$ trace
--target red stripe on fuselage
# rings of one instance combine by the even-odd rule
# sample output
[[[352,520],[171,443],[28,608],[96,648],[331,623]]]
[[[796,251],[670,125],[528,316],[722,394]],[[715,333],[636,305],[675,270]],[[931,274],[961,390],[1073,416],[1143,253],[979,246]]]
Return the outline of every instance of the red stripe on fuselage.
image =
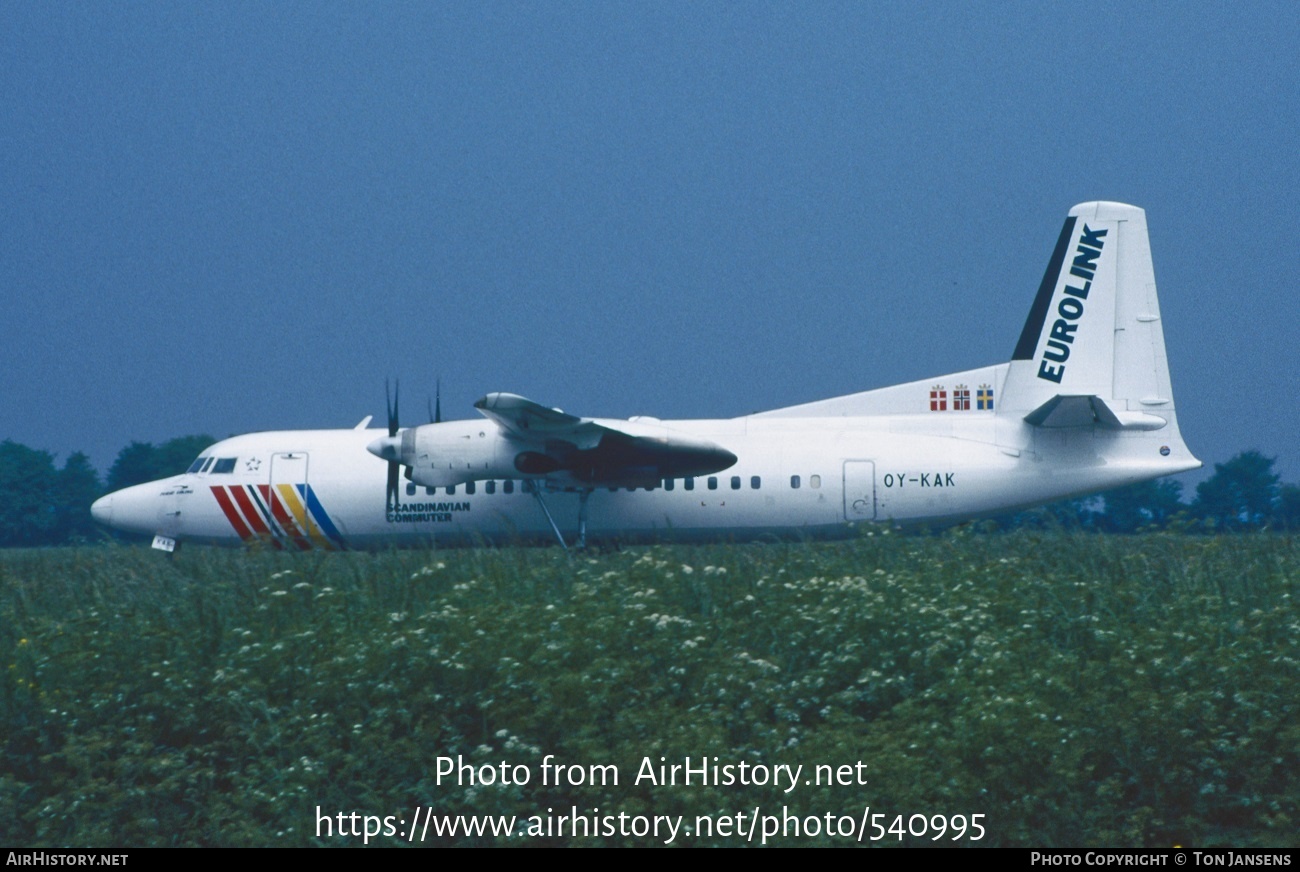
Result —
[[[274,543],[277,548],[281,545],[264,521],[261,513],[248,494],[243,486],[231,487],[232,495],[248,522],[253,531],[265,540]]]
[[[232,525],[235,531],[243,541],[248,541],[253,535],[242,519],[240,515],[223,486],[212,486],[210,489],[223,512]]]

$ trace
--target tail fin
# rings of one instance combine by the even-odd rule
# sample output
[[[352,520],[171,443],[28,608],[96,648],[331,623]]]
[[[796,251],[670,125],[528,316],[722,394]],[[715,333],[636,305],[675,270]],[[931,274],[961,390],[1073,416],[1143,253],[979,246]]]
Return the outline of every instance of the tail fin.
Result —
[[[1064,436],[1082,427],[1142,438],[1138,440],[1108,440],[1103,451],[1107,464],[1142,466],[1142,477],[1197,468],[1202,464],[1188,451],[1179,434],[1158,303],[1145,212],[1134,206],[1111,202],[1088,202],[1071,208],[1007,371],[999,417],[1003,423],[999,433],[1007,437],[1026,424],[1045,438],[1050,430]],[[1070,441],[1038,439],[1039,450],[1069,447]]]
[[[1159,424],[1146,416],[1172,414],[1174,407],[1144,210],[1133,206],[1109,202],[1089,202],[1071,208],[1012,358],[1001,410],[1023,414],[1030,423],[1050,426],[1052,409],[1043,408],[1054,400],[1056,409],[1067,398],[1095,398],[1099,424],[1127,423],[1138,429],[1155,429]]]
[[[967,390],[963,405],[952,408],[964,412],[991,411],[995,418],[993,440],[1005,454],[1018,458],[1027,450],[1038,459],[1051,455],[1055,471],[1106,468],[1106,475],[1078,475],[1079,494],[1201,467],[1180,437],[1175,413],[1144,211],[1134,206],[1110,202],[1088,202],[1071,208],[1010,362],[766,412],[771,417],[917,415],[949,408],[944,385],[982,383],[974,410]]]

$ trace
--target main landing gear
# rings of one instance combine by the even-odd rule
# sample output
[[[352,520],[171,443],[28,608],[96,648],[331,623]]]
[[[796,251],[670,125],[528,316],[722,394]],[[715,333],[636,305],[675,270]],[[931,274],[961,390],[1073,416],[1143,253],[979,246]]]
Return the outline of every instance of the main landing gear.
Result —
[[[557,539],[566,552],[570,550],[569,546],[554,519],[542,496],[542,488],[537,480],[526,480],[524,486],[531,491],[546,517]],[[578,536],[575,546],[578,550],[586,549],[586,539],[588,508],[588,501],[594,489],[590,488],[579,489],[579,503]]]

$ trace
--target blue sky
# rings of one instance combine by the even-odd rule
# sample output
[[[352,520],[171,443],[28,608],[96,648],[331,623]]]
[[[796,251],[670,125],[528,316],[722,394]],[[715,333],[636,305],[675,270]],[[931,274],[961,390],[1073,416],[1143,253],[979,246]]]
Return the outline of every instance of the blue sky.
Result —
[[[404,423],[417,423],[440,375],[446,417],[471,417],[474,399],[500,389],[587,416],[728,417],[1008,360],[1067,209],[1085,199],[1118,199],[1147,209],[1180,424],[1188,445],[1211,467],[1245,448],[1264,450],[1287,481],[1300,481],[1300,404],[1292,390],[1300,326],[1291,285],[1298,261],[1291,226],[1300,197],[1300,7],[1294,4],[722,3],[14,3],[0,4],[0,423],[0,436],[65,456],[82,449],[103,472],[125,444],[188,434],[352,425],[372,412],[382,421],[385,377],[402,379]]]

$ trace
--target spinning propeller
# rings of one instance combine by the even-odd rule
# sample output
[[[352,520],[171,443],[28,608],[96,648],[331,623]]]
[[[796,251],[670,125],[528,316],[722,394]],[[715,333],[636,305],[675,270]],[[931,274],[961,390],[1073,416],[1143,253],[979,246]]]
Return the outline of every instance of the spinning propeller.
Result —
[[[400,382],[395,379],[390,393],[389,383],[386,378],[385,385],[387,420],[387,436],[375,440],[367,446],[367,451],[387,461],[388,465],[387,482],[387,504],[390,510],[397,508],[402,464],[402,439],[397,435],[400,428],[399,419],[399,400]],[[430,423],[441,423],[441,387],[439,378],[437,382],[435,398],[429,401]],[[408,469],[407,478],[411,477]]]
[[[386,379],[385,386],[387,414],[388,438],[384,445],[383,455],[388,461],[387,490],[387,505],[391,508],[397,507],[400,469],[400,452],[396,437],[399,428],[398,397],[401,382],[395,381],[392,397],[389,401],[388,383]]]

